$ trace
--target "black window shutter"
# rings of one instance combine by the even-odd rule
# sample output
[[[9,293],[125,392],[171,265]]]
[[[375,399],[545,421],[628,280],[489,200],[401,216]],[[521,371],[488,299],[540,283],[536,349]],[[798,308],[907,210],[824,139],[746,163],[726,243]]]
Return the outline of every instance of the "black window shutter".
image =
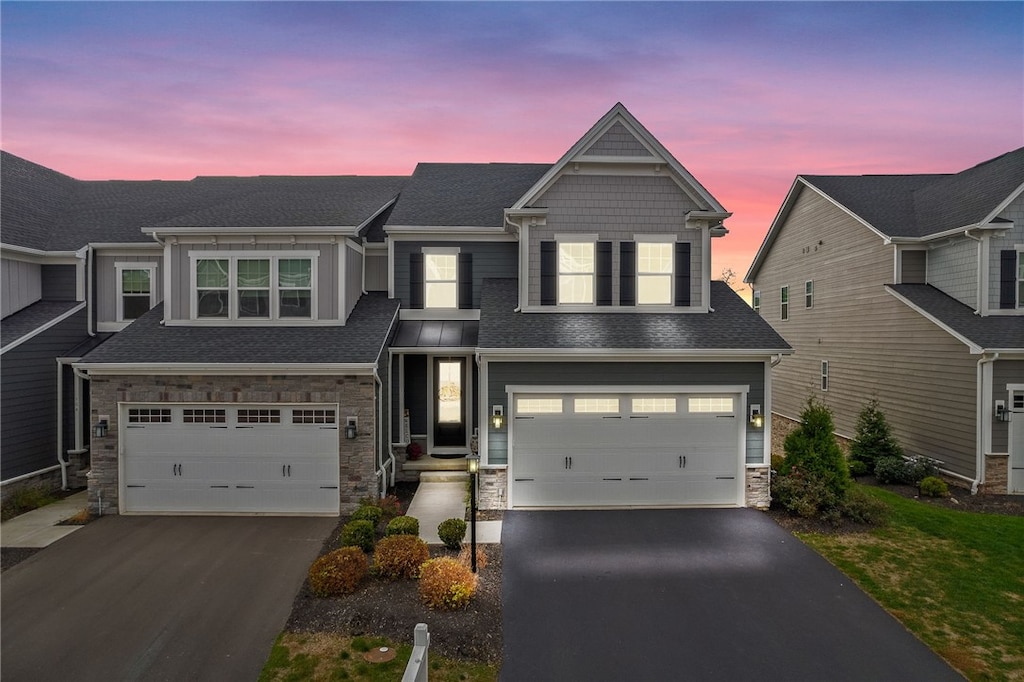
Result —
[[[555,305],[557,301],[557,246],[555,241],[542,241],[540,245],[541,291],[540,290],[541,305]]]
[[[410,275],[410,294],[409,307],[415,309],[422,309],[424,306],[424,261],[422,252],[410,253],[409,261]]]
[[[676,242],[675,247],[675,306],[691,306],[691,288],[690,284],[691,268],[691,244],[688,242]]]
[[[1016,278],[1017,258],[1017,252],[1014,250],[1001,250],[1000,255],[1000,292],[999,309],[1013,309],[1016,305],[1016,291],[1017,282]]]
[[[460,309],[473,309],[473,280],[472,253],[460,253],[458,257],[458,305]]]
[[[621,242],[619,246],[620,258],[620,287],[619,302],[620,306],[636,306],[636,244],[632,242]]]
[[[598,241],[595,249],[596,263],[596,305],[601,306],[612,306],[612,242],[606,241]]]

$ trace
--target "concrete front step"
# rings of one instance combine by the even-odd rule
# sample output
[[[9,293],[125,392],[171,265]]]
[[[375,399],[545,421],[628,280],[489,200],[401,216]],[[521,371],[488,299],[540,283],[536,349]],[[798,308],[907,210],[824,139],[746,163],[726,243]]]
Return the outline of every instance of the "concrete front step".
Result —
[[[469,474],[463,471],[421,471],[419,477],[420,483],[435,482],[465,482],[469,480]]]
[[[402,464],[402,470],[408,472],[441,471],[460,471],[465,472],[468,464],[464,458],[443,459],[427,457],[413,461],[407,461]]]

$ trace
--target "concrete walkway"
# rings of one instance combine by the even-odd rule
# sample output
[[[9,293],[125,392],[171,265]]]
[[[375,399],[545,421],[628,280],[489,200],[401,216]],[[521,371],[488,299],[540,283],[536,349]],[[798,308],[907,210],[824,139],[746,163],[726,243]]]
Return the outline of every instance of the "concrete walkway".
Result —
[[[420,537],[429,544],[443,544],[438,535],[438,525],[443,521],[450,518],[465,518],[467,490],[465,480],[457,481],[446,480],[442,477],[438,480],[433,480],[425,474],[421,474],[421,480],[406,514],[419,520]],[[477,521],[477,544],[499,544],[501,535],[501,521]],[[470,540],[470,530],[467,529],[466,542]]]
[[[81,529],[84,526],[60,526],[59,523],[76,515],[87,507],[87,492],[83,491],[59,501],[35,510],[27,512],[0,524],[0,546],[15,548],[42,548]]]

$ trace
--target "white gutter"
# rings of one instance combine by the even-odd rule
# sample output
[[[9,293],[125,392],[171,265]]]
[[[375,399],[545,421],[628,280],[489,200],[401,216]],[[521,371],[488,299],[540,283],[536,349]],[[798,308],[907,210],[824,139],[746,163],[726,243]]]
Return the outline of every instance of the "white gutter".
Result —
[[[223,375],[244,375],[248,376],[277,374],[286,375],[327,375],[342,374],[364,376],[371,376],[375,370],[374,363],[326,364],[304,363],[268,363],[264,364],[234,363],[82,363],[75,366],[88,372],[94,372],[100,375],[165,375],[188,374]]]
[[[971,494],[977,494],[979,487],[985,483],[986,475],[984,464],[985,434],[987,411],[989,393],[985,379],[984,366],[995,362],[1001,356],[998,352],[989,356],[984,353],[977,363],[976,389],[977,393],[976,406],[976,477],[971,483]]]
[[[62,456],[64,451],[63,432],[63,367],[70,359],[60,358],[56,358],[56,381],[57,399],[56,422],[57,444],[56,452],[57,456],[58,464],[61,470],[61,477],[62,483],[61,490],[68,490],[68,483],[67,468],[70,464],[70,460],[65,460]]]

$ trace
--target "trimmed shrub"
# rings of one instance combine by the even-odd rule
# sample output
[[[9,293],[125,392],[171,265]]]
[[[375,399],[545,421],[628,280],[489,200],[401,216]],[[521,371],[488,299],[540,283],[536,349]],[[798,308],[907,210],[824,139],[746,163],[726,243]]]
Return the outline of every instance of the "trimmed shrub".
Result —
[[[906,471],[907,483],[911,485],[917,485],[924,479],[935,475],[938,471],[935,461],[926,457],[920,456],[909,457],[906,463]]]
[[[916,456],[906,459],[899,457],[885,457],[878,460],[875,466],[875,475],[880,483],[889,484],[896,484],[917,485],[924,479],[937,474],[937,468],[934,461],[926,457]]]
[[[927,476],[920,481],[919,490],[922,495],[933,497],[945,497],[949,495],[949,491],[947,483],[943,480],[935,476]]]
[[[383,512],[383,519],[387,522],[394,518],[403,515],[402,503],[396,495],[388,495],[378,500],[377,505]]]
[[[393,535],[382,539],[377,545],[373,559],[373,566],[376,574],[386,579],[395,580],[401,578],[416,578],[419,574],[420,566],[429,559],[429,551],[426,543],[418,537],[410,535]]]
[[[889,457],[903,457],[904,453],[902,448],[893,435],[884,414],[881,410],[877,400],[872,399],[865,406],[859,415],[854,440],[850,448],[850,459],[855,462],[863,462],[867,470],[873,469],[878,459]]]
[[[341,540],[342,546],[354,546],[359,548],[365,552],[369,552],[373,550],[375,539],[375,524],[367,520],[351,520],[342,527]]]
[[[383,516],[383,510],[377,506],[363,505],[358,508],[351,516],[351,520],[366,520],[371,522],[375,528]]]
[[[477,583],[477,576],[464,564],[453,558],[443,557],[429,560],[420,567],[419,592],[423,603],[430,608],[449,610],[465,608],[475,594]]]
[[[819,518],[837,523],[841,514],[840,510],[846,491],[839,493],[820,474],[805,472],[798,468],[794,468],[786,475],[773,476],[771,482],[771,491],[773,502],[790,513],[806,518]]]
[[[870,471],[869,466],[864,461],[856,460],[849,461],[850,474],[855,477],[859,477],[867,475]]]
[[[441,522],[438,527],[438,533],[440,540],[444,543],[447,548],[455,550],[459,549],[467,531],[467,524],[463,519],[455,518],[450,518]]]
[[[487,555],[483,547],[478,545],[476,553],[477,561],[477,570],[480,571],[486,568],[488,561]],[[463,545],[459,555],[458,560],[466,566],[471,566],[471,547],[468,545]]]
[[[318,597],[333,597],[353,593],[369,571],[368,559],[365,553],[358,547],[344,547],[319,557],[310,567],[308,576],[311,591]]]
[[[889,507],[883,502],[867,493],[864,489],[855,486],[850,489],[840,506],[839,511],[841,516],[857,522],[872,525],[883,525],[888,522],[889,512]]]
[[[419,536],[419,521],[415,517],[407,516],[399,516],[394,518],[388,522],[385,533],[386,536],[403,535]]]

